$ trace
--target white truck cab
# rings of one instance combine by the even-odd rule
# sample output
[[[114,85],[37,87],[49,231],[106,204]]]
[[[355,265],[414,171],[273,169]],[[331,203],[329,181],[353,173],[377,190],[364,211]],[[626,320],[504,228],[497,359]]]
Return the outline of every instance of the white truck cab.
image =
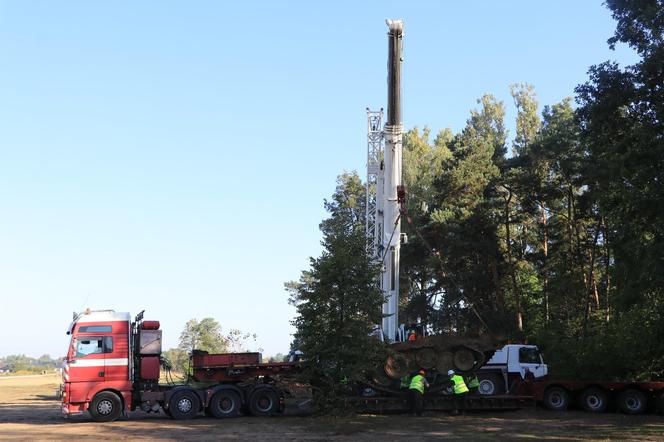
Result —
[[[480,382],[477,393],[484,395],[492,395],[509,393],[515,381],[528,378],[533,379],[545,378],[548,374],[548,366],[545,364],[539,349],[536,345],[520,344],[509,344],[497,350],[491,358],[478,372],[478,378]]]

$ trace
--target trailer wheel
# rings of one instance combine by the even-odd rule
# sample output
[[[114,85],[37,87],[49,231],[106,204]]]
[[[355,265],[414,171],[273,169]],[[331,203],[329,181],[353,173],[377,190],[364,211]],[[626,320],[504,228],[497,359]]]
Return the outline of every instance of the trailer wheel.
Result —
[[[271,416],[277,411],[278,405],[278,399],[276,393],[272,390],[268,388],[261,388],[256,390],[250,395],[249,402],[249,409],[252,415],[264,417],[267,416]]]
[[[622,412],[629,414],[641,414],[646,410],[647,402],[646,395],[641,391],[634,389],[629,389],[620,393],[618,397],[618,405]]]
[[[216,418],[228,418],[237,417],[240,411],[241,401],[239,395],[235,392],[231,390],[221,390],[213,395],[210,401],[208,408],[209,412]]]
[[[174,419],[191,419],[197,415],[200,407],[200,401],[197,395],[193,390],[185,389],[173,393],[169,401],[169,412]]]
[[[103,422],[108,422],[117,420],[120,416],[122,412],[122,402],[118,395],[109,391],[104,391],[95,395],[89,407],[89,411],[94,421]]]
[[[570,394],[564,388],[560,387],[551,387],[545,391],[543,400],[546,407],[551,410],[556,411],[563,411],[567,409],[569,405],[570,401]]]
[[[489,396],[502,394],[504,391],[504,383],[498,375],[490,374],[486,374],[484,375],[479,375],[479,386],[477,387],[477,391],[480,395],[484,395]]]
[[[599,388],[589,388],[584,390],[580,397],[581,404],[584,410],[589,412],[602,413],[606,410],[608,403],[608,397],[607,393],[603,390]]]

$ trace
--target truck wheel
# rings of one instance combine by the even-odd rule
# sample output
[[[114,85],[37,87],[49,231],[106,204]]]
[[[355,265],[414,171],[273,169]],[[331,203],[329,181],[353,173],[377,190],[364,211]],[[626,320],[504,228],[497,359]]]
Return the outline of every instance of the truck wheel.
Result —
[[[504,392],[504,383],[498,375],[490,374],[484,375],[479,375],[479,386],[477,387],[477,391],[480,395],[484,395],[489,396],[503,394]]]
[[[89,411],[94,421],[103,422],[108,422],[117,420],[120,416],[122,412],[122,402],[118,395],[109,391],[106,391],[96,394],[90,404]]]
[[[254,391],[249,398],[249,409],[252,415],[264,417],[267,416],[272,416],[277,411],[278,405],[278,399],[276,393],[272,390],[268,388],[261,388]]]
[[[618,397],[618,405],[622,412],[629,414],[642,414],[646,409],[647,403],[647,399],[644,393],[635,389],[629,389],[620,393]]]
[[[570,394],[564,389],[560,387],[551,387],[545,391],[543,400],[546,407],[551,410],[556,411],[563,411],[567,409],[569,405],[570,401]]]
[[[603,390],[599,388],[589,388],[584,390],[580,397],[580,401],[583,409],[589,412],[601,413],[605,412],[608,404],[608,397],[607,393]]]
[[[172,395],[169,401],[169,412],[174,419],[191,419],[197,415],[200,407],[200,401],[196,393],[193,390],[185,389],[176,392]]]
[[[210,401],[208,409],[212,416],[219,418],[228,418],[237,417],[240,411],[241,401],[239,396],[236,392],[229,390],[221,390],[213,395]]]

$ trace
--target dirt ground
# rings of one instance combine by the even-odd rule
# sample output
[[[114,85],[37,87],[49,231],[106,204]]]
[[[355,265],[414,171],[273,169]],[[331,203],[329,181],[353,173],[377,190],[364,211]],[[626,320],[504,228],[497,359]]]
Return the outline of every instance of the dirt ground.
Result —
[[[509,412],[483,412],[457,417],[434,413],[418,418],[404,415],[377,416],[369,415],[344,418],[325,418],[306,416],[284,416],[268,418],[243,417],[235,419],[219,420],[202,417],[189,421],[175,421],[156,414],[131,413],[129,417],[116,422],[102,424],[91,422],[88,415],[67,419],[61,417],[55,393],[60,380],[58,376],[49,375],[35,377],[13,378],[0,377],[0,440],[100,440],[136,439],[165,440],[297,440],[333,441],[415,440],[449,438],[455,439],[564,440],[664,440],[664,417],[658,415],[630,416],[615,414],[595,415],[576,411],[557,413],[540,410],[525,410]]]

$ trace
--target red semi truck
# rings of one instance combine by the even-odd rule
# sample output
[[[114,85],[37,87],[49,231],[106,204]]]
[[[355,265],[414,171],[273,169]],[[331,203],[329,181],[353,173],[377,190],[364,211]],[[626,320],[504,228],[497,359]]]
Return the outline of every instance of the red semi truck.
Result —
[[[298,363],[282,362],[262,364],[258,353],[209,354],[195,351],[192,357],[192,383],[186,385],[160,384],[161,348],[160,322],[144,320],[141,312],[132,323],[129,313],[117,313],[111,310],[87,311],[75,316],[67,332],[72,337],[63,372],[63,382],[61,386],[62,412],[65,416],[87,412],[97,421],[113,421],[127,411],[163,412],[176,419],[192,418],[202,411],[214,417],[234,417],[243,411],[256,416],[269,416],[284,410],[284,391],[276,380],[279,374],[294,374],[299,368]],[[540,403],[552,410],[564,410],[574,403],[591,412],[604,412],[612,403],[626,413],[637,414],[656,407],[664,413],[664,382],[555,381],[548,378],[548,369],[536,345],[510,344],[497,350],[485,366],[477,373],[480,383],[476,394],[468,398],[468,409],[520,408]],[[397,411],[407,409],[407,401],[399,396],[364,395],[348,399],[360,411]],[[452,396],[445,390],[424,395],[427,409],[447,410],[453,407]]]
[[[147,412],[163,411],[175,419],[191,418],[203,411],[215,417],[235,417],[243,410],[258,416],[269,416],[284,410],[284,393],[275,380],[276,375],[294,373],[299,369],[297,364],[285,362],[262,364],[259,353],[208,354],[196,351],[192,357],[192,381],[191,385],[160,384],[161,348],[162,337],[159,322],[144,320],[142,312],[132,322],[129,313],[118,313],[111,310],[87,311],[75,316],[66,333],[72,336],[63,372],[63,382],[61,386],[62,413],[67,416],[88,411],[95,421],[114,421],[125,412],[140,409]]]

